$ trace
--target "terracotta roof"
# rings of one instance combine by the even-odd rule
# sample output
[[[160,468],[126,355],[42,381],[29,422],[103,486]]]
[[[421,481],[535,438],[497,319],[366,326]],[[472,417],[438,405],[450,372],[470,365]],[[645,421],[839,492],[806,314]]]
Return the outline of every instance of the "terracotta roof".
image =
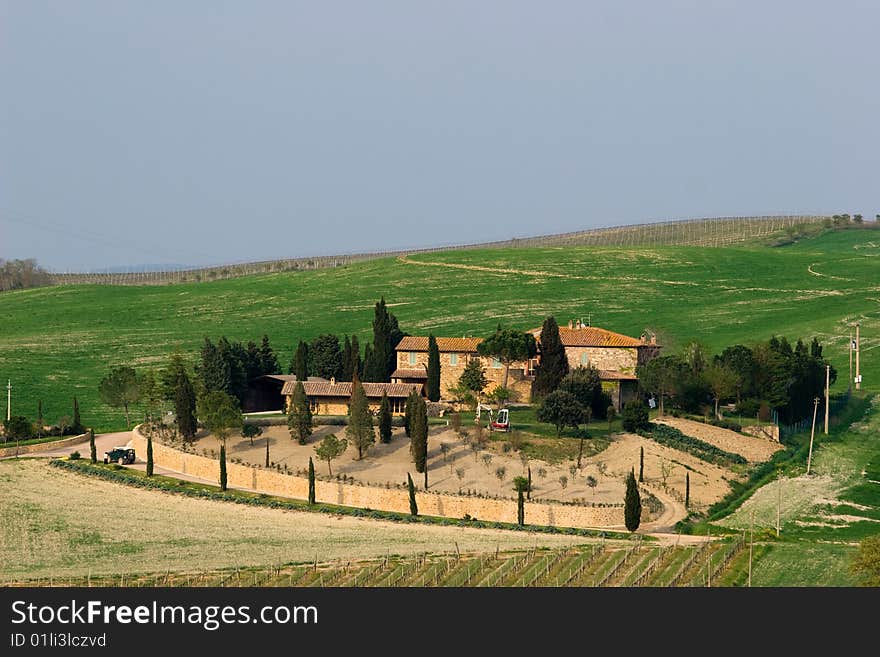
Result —
[[[637,339],[597,327],[569,328],[565,326],[559,326],[560,338],[564,347],[627,347],[660,346],[650,344]],[[538,340],[540,339],[541,327],[530,331]]]
[[[397,369],[392,373],[391,378],[427,379],[427,370],[424,368],[408,369]]]
[[[476,353],[478,344],[482,342],[484,338],[461,337],[463,338],[437,337],[438,348],[440,352]],[[428,352],[428,337],[412,336],[406,336],[397,344],[396,351],[415,351]]]
[[[634,381],[638,380],[637,376],[633,374],[618,371],[604,370],[600,370],[599,375],[601,380],[630,380]]]
[[[260,379],[270,379],[283,382],[294,381],[294,383],[297,379],[296,375],[290,374],[276,374],[278,375],[272,374],[268,375],[264,375],[255,378]],[[320,377],[315,377],[309,376],[306,381],[327,381],[327,379]]]
[[[307,381],[303,383],[305,392],[308,397],[351,397],[352,382],[334,382],[326,381]],[[364,382],[363,386],[367,397],[381,397],[383,392],[387,392],[388,397],[406,397],[414,390],[420,393],[422,388],[422,384],[384,383]],[[295,381],[286,382],[282,390],[282,395],[292,395],[295,388]]]

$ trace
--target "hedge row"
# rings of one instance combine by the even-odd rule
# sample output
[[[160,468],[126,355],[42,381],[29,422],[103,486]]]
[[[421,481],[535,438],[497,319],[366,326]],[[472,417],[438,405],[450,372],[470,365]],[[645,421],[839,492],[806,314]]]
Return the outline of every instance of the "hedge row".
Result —
[[[84,461],[72,461],[53,458],[49,465],[122,484],[198,498],[232,502],[241,504],[279,509],[315,512],[402,522],[489,529],[498,529],[579,536],[627,539],[630,535],[617,532],[566,527],[531,525],[520,526],[510,523],[428,516],[414,516],[404,513],[325,504],[308,505],[305,501],[284,500],[258,494],[226,492],[201,488],[189,488],[183,480],[176,483],[161,479],[143,477],[125,469],[110,469]]]
[[[639,433],[644,437],[649,438],[663,445],[689,453],[707,462],[727,467],[733,464],[746,464],[747,460],[740,455],[728,452],[699,439],[686,435],[676,428],[666,425],[651,423],[651,431]]]

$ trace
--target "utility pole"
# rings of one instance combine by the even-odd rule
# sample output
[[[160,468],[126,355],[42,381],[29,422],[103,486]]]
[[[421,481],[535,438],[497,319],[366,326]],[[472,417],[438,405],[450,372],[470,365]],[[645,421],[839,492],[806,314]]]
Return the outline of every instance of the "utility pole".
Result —
[[[752,571],[753,549],[753,535],[754,513],[753,509],[750,518],[750,525],[749,530],[750,534],[749,551],[748,579],[748,587],[751,588],[752,582]]]
[[[781,502],[781,469],[777,468],[777,499],[776,522],[776,537],[779,538],[780,534],[780,524]]]
[[[857,391],[861,389],[860,360],[860,324],[856,323],[856,336],[855,359],[855,382]]]
[[[711,550],[709,548],[707,558],[707,588],[711,588]],[[711,542],[711,527],[707,527],[707,536],[708,542]]]
[[[824,428],[824,434],[828,436],[829,430],[829,407],[830,389],[829,391],[830,383],[830,365],[826,365],[826,374],[825,397],[825,405]]]
[[[7,391],[7,415],[6,413],[7,424],[11,418],[11,392],[12,388],[11,384],[11,380],[8,380]]]
[[[818,403],[819,403],[819,399],[817,396],[814,400],[814,410],[812,423],[810,444],[809,448],[807,469],[806,474],[809,475],[811,467],[811,459],[813,448],[815,430],[815,426]]]
[[[855,346],[854,342],[853,337],[852,329],[850,329],[849,340],[849,371],[848,392],[852,392],[853,376],[853,354]]]

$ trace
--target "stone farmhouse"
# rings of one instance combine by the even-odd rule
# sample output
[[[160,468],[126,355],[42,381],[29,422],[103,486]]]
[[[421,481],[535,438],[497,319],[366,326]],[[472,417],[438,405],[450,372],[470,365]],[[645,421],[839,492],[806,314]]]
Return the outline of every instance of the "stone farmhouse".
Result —
[[[634,338],[572,320],[565,326],[560,326],[560,337],[568,358],[570,368],[592,365],[599,370],[603,388],[610,396],[618,412],[626,402],[636,396],[638,380],[635,373],[636,367],[644,364],[659,354],[660,346],[653,337]],[[483,367],[489,383],[485,392],[490,392],[503,381],[504,365],[496,359],[480,356],[476,350],[483,338],[464,337],[460,338],[437,337],[441,368],[441,399],[447,400],[451,398],[449,390],[457,384],[468,360],[478,359]],[[423,384],[427,381],[428,337],[407,336],[397,345],[397,368],[391,376],[394,383]],[[531,398],[531,390],[536,368],[540,360],[540,327],[529,331],[535,336],[539,349],[538,357],[527,362],[512,363],[510,368],[508,386],[516,395],[515,401],[528,402]]]
[[[352,388],[352,382],[337,382],[334,377],[329,380],[314,380],[310,377],[303,385],[313,415],[346,415],[349,411]],[[378,413],[383,393],[387,394],[391,405],[392,415],[404,415],[406,399],[414,389],[420,395],[423,391],[423,385],[419,383],[386,383],[364,382],[363,385],[370,409],[373,413]],[[284,407],[285,412],[289,412],[296,384],[295,376],[292,380],[285,382],[281,392],[286,400]]]

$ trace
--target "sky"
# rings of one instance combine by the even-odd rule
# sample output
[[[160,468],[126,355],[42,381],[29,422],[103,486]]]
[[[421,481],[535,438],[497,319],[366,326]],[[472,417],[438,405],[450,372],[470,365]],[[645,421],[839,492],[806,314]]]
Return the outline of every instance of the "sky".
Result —
[[[766,214],[859,212],[872,219],[880,210],[877,196],[880,167],[880,51],[877,44],[880,2],[689,1],[519,2],[514,0],[322,2],[120,0],[88,1],[0,0],[0,259],[33,257],[52,271],[82,271],[149,264],[200,265],[486,241],[668,219]]]

